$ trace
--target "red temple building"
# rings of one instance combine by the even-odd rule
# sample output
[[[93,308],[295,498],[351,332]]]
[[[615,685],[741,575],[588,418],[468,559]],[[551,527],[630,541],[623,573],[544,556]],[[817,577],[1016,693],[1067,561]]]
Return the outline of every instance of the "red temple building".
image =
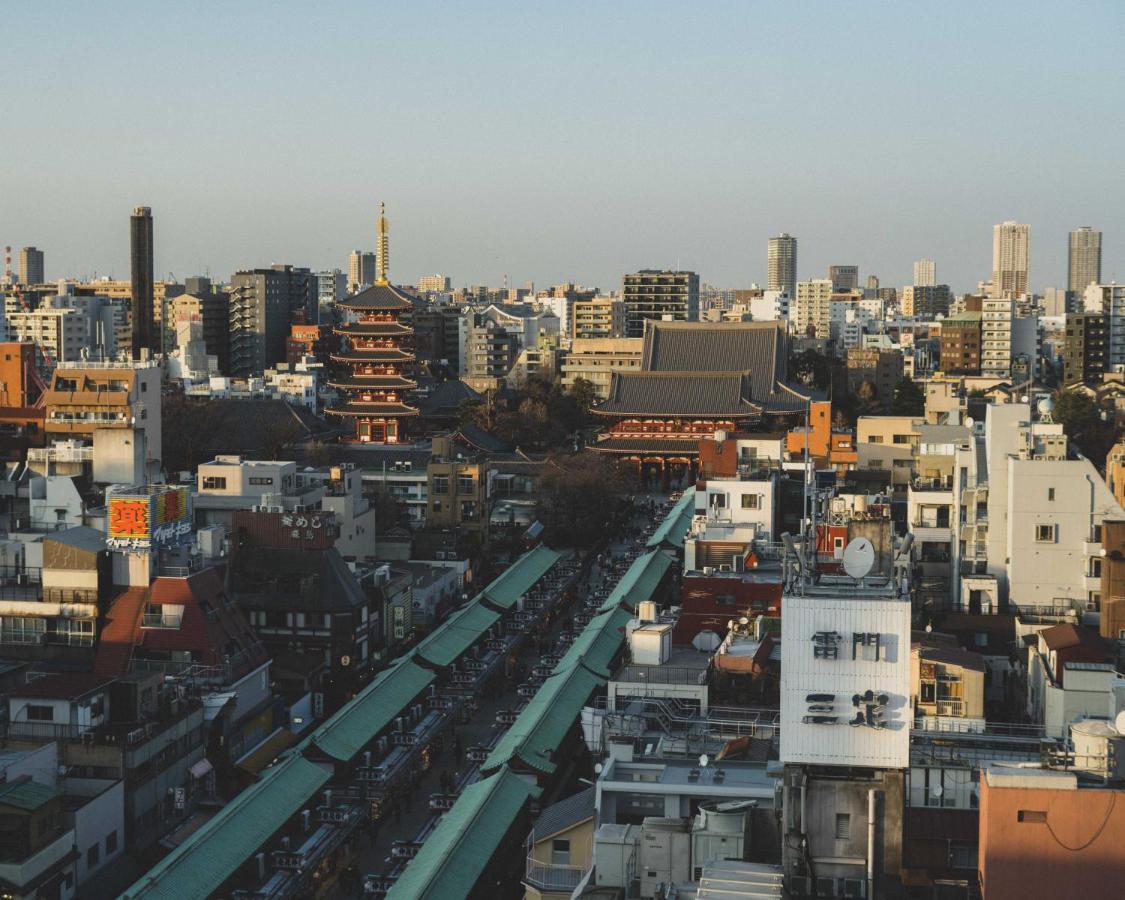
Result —
[[[609,426],[591,448],[637,466],[643,476],[695,478],[700,439],[721,430],[733,433],[774,428],[784,430],[804,420],[810,397],[786,384],[788,341],[784,326],[776,322],[723,323],[717,324],[649,320],[646,325],[640,371],[613,372],[607,399],[591,410]]]
[[[378,225],[378,279],[372,286],[336,303],[344,315],[333,331],[340,336],[340,348],[330,356],[339,371],[327,382],[344,396],[327,414],[341,417],[350,426],[343,440],[361,443],[393,444],[406,442],[410,420],[418,415],[418,409],[406,402],[406,395],[417,386],[413,376],[415,369],[414,334],[412,323],[414,299],[387,281],[388,245],[387,222],[382,210]]]

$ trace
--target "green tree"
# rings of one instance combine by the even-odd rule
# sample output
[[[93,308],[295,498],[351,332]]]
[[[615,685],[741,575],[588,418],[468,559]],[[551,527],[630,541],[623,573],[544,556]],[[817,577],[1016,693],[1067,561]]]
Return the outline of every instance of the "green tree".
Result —
[[[925,397],[922,391],[912,379],[904,377],[894,389],[890,405],[890,410],[893,415],[908,416],[922,416],[925,412]]]
[[[1118,438],[1120,431],[1113,426],[1112,413],[1107,414],[1108,422],[1103,417],[1103,413],[1093,398],[1082,392],[1065,390],[1057,393],[1054,402],[1053,419],[1063,425],[1063,430],[1071,444],[1099,468],[1103,467],[1106,455]]]
[[[538,491],[537,518],[544,524],[544,539],[550,546],[588,548],[597,544],[609,534],[623,492],[629,488],[629,483],[612,460],[592,451],[567,457],[556,457],[541,477]]]
[[[589,411],[596,399],[596,389],[594,384],[590,381],[584,378],[576,378],[570,389],[570,393],[582,414],[585,416]]]

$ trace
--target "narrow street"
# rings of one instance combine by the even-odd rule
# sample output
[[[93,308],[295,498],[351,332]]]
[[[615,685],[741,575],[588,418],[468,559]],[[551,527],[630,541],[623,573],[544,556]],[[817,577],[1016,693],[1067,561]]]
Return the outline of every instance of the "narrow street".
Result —
[[[431,830],[439,813],[429,808],[430,795],[443,794],[442,773],[448,772],[456,793],[472,779],[477,764],[467,759],[470,747],[490,747],[508,727],[497,722],[497,715],[506,710],[514,710],[525,700],[517,694],[522,678],[501,676],[496,681],[497,689],[477,697],[478,708],[469,721],[456,727],[427,771],[398,805],[361,842],[356,865],[362,876],[391,874],[402,862],[393,856],[395,841],[415,841]],[[569,609],[556,616],[544,639],[552,646],[571,623],[570,610],[581,608],[587,594],[610,588],[623,573],[628,564],[615,566],[609,560],[622,558],[651,532],[653,517],[647,510],[642,514],[636,514],[625,531],[636,532],[637,537],[626,536],[612,541],[607,552],[610,558],[600,568],[596,560],[591,567],[588,592],[580,591]],[[540,661],[537,641],[531,639],[518,657],[517,670],[528,672]],[[667,497],[650,494],[656,502],[658,510]],[[462,753],[459,761],[454,754],[454,735]],[[641,495],[642,502],[647,502],[647,495]]]

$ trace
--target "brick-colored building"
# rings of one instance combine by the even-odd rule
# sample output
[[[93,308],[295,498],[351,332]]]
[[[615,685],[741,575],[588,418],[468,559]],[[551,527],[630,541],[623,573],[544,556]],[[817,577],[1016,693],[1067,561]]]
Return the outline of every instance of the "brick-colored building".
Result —
[[[948,318],[941,323],[940,351],[940,370],[947,375],[979,375],[981,362],[981,312],[963,312],[957,316]]]
[[[1125,831],[1125,790],[1080,787],[1074,772],[990,767],[983,772],[980,781],[980,824],[978,864],[982,900],[1085,897],[1098,898],[1120,896],[1125,882],[1125,844],[1120,838]]]

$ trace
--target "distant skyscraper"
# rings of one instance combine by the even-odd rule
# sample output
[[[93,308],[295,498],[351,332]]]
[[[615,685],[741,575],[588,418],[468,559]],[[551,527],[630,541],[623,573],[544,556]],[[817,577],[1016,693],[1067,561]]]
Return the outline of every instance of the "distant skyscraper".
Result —
[[[795,297],[797,276],[797,239],[785,232],[768,240],[768,266],[767,289],[786,292],[791,299]]]
[[[348,293],[355,293],[364,288],[370,286],[375,282],[376,274],[376,254],[355,249],[348,257],[348,274],[347,289]]]
[[[1068,276],[1068,290],[1080,295],[1090,283],[1101,283],[1101,253],[1102,233],[1086,226],[1069,233]]]
[[[853,265],[833,265],[828,268],[828,278],[832,283],[834,292],[852,291],[858,289],[858,267]]]
[[[1030,225],[1007,221],[994,227],[992,279],[992,288],[993,296],[1018,295],[1027,293],[1029,288],[1029,257]]]
[[[924,258],[914,262],[913,286],[920,287],[931,287],[936,285],[936,268],[934,260],[929,258]]]
[[[35,284],[40,284],[45,281],[44,252],[32,246],[21,249],[19,256],[19,282],[24,285]]]
[[[154,265],[153,246],[153,221],[150,207],[140,206],[134,208],[130,223],[131,255],[132,350],[134,358],[140,358],[142,348],[154,351],[159,349],[158,343],[154,345],[153,320]]]
[[[439,293],[451,291],[451,278],[440,274],[421,276],[417,286],[420,293]]]

